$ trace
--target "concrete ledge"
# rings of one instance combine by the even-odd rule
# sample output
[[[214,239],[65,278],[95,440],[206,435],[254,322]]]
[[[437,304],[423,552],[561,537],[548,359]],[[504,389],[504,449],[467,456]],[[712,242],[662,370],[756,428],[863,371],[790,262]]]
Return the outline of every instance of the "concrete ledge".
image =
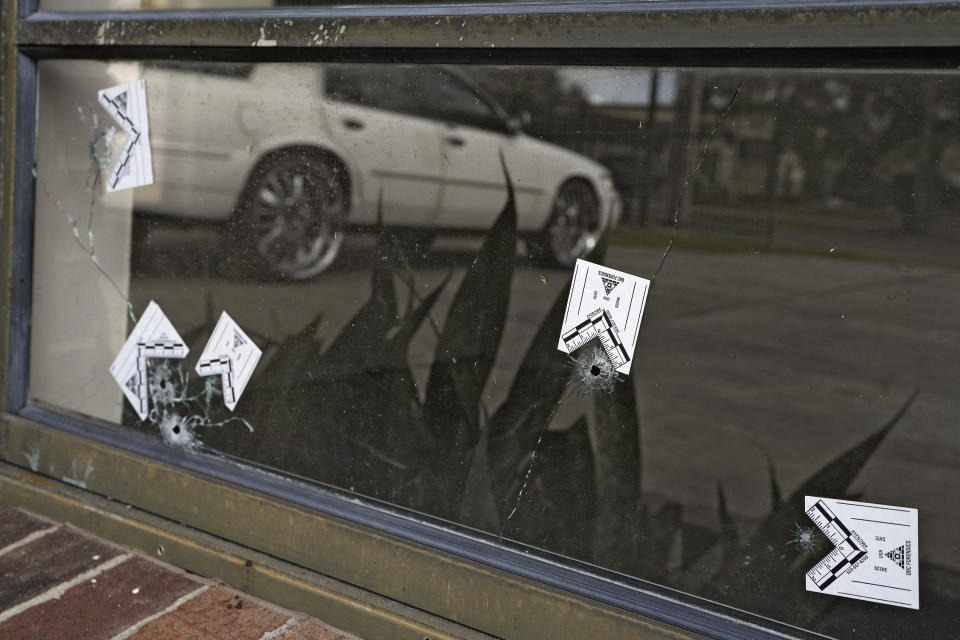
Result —
[[[337,627],[368,638],[390,638],[398,640],[480,640],[492,637],[485,635],[297,566],[170,521],[132,507],[7,464],[0,463],[0,500],[52,519],[68,523],[113,542],[131,547],[183,569],[220,582],[285,608],[301,611]]]

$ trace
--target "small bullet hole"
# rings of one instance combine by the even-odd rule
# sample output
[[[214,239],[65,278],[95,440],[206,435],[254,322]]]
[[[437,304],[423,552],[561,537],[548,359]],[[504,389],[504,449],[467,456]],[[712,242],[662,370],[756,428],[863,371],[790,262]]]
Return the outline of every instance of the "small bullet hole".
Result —
[[[160,387],[161,389],[165,389],[166,387],[166,380],[161,380],[160,383]]]
[[[236,603],[236,609],[242,609],[243,605],[243,601],[242,600]]]
[[[590,370],[590,373],[595,376],[598,376],[601,372],[601,370],[598,365],[593,365]]]
[[[180,427],[177,425],[173,427],[172,430],[174,434],[179,434],[180,432]]]
[[[164,553],[164,549],[162,545],[158,545],[156,549],[156,554],[158,557],[162,557]]]
[[[246,568],[247,567],[251,567],[253,563],[249,560],[248,559],[245,563]]]

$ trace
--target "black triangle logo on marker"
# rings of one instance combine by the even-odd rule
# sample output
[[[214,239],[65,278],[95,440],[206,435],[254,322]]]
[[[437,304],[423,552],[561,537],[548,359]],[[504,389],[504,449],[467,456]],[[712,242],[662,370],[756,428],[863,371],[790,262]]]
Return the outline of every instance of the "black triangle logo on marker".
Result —
[[[236,332],[234,332],[234,348],[238,347],[244,344],[245,344],[245,340]]]
[[[136,393],[138,385],[137,382],[137,374],[133,374],[126,382],[125,385],[132,393]]]
[[[904,545],[902,545],[883,554],[902,569],[905,569],[905,552]]]
[[[612,290],[617,286],[618,282],[615,280],[601,276],[606,294],[609,295]]]
[[[124,91],[116,96],[114,100],[120,112],[125,114],[127,111],[127,106],[128,98],[127,91]]]

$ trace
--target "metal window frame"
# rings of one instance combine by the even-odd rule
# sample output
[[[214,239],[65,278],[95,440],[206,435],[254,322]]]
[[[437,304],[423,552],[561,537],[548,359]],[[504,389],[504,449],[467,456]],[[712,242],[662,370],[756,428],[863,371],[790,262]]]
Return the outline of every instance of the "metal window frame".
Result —
[[[70,465],[81,455],[98,462],[84,488],[357,586],[493,636],[530,638],[605,637],[750,639],[819,636],[685,594],[515,544],[324,487],[285,478],[210,455],[175,450],[112,425],[27,401],[32,275],[37,61],[55,58],[131,59],[166,58],[250,61],[305,60],[387,60],[480,63],[580,63],[683,66],[957,69],[960,58],[960,5],[920,1],[873,4],[858,1],[736,2],[701,0],[491,3],[304,8],[230,11],[38,13],[35,0],[4,0],[0,142],[2,277],[0,297],[0,391],[7,410],[0,415],[0,460],[23,466],[23,452],[31,447],[41,451],[44,474],[70,480]],[[336,25],[334,42],[315,40],[319,24]],[[263,36],[277,41],[273,47],[252,46]]]

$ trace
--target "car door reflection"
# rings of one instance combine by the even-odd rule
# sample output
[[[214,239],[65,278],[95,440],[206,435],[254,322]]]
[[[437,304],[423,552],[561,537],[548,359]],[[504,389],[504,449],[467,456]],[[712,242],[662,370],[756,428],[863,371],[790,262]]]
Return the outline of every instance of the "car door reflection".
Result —
[[[299,65],[285,64],[239,65],[164,62],[145,65],[156,170],[156,184],[136,192],[135,211],[154,220],[188,221],[217,228],[232,265],[245,276],[261,280],[314,278],[339,262],[345,236],[384,225],[397,232],[397,242],[422,253],[439,232],[483,233],[490,227],[506,200],[508,174],[516,193],[517,229],[537,250],[532,256],[564,267],[590,250],[603,228],[618,218],[619,200],[605,167],[585,157],[524,134],[504,110],[455,67],[372,64]],[[571,183],[579,183],[593,207],[570,214],[565,197]]]

